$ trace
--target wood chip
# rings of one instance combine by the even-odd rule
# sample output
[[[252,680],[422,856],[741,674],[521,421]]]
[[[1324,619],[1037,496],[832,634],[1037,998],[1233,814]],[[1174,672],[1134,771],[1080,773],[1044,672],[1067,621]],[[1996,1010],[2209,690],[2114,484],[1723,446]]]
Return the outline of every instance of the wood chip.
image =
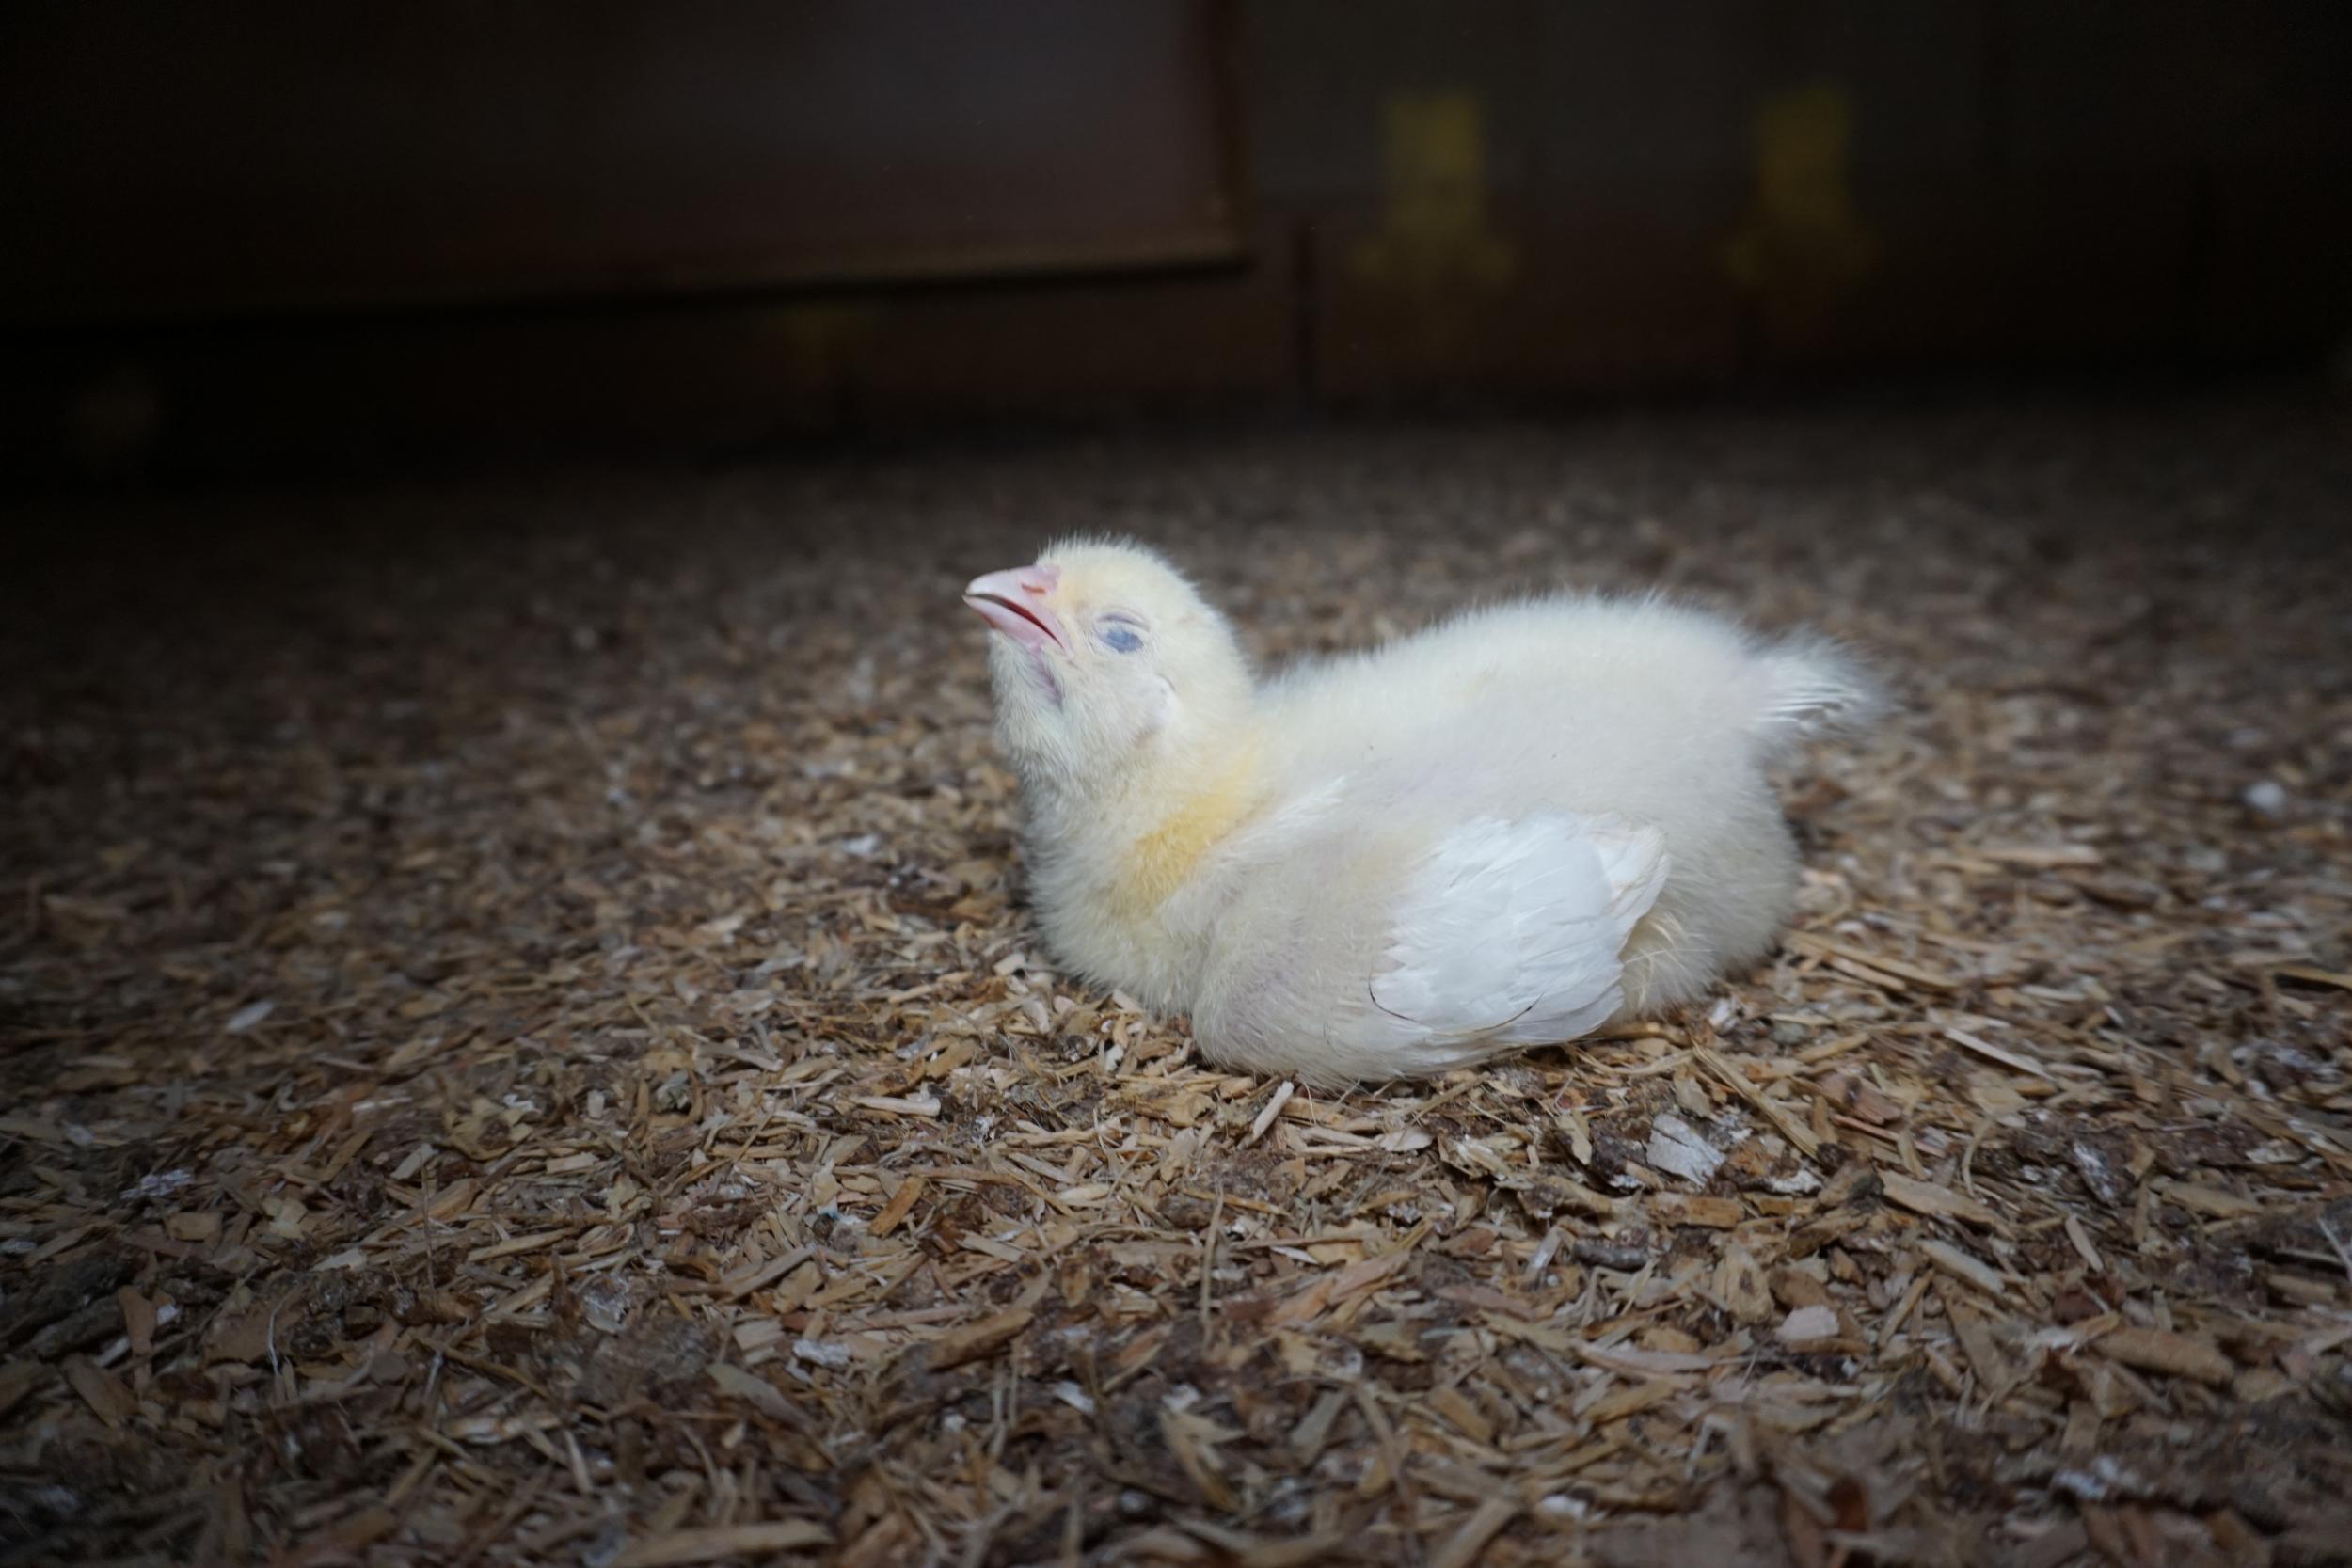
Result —
[[[1470,1568],[1488,1544],[1519,1513],[1519,1504],[1507,1497],[1490,1497],[1481,1502],[1428,1560],[1431,1568]]]
[[[1985,1401],[1997,1404],[2024,1379],[2020,1367],[1996,1342],[1990,1319],[1965,1299],[1947,1291],[1939,1292],[1946,1313],[1960,1342],[1969,1367],[1976,1372]]]
[[[723,1391],[743,1399],[771,1418],[803,1429],[810,1427],[809,1419],[780,1388],[769,1381],[740,1368],[719,1362],[708,1369],[708,1376]]]
[[[1770,1119],[1778,1132],[1808,1158],[1818,1153],[1822,1140],[1801,1118],[1795,1110],[1768,1096],[1717,1052],[1700,1051],[1697,1057],[1714,1076]]]
[[[1996,1227],[1999,1218],[1982,1202],[1947,1187],[1915,1180],[1892,1170],[1879,1173],[1885,1198],[1900,1207],[1932,1218],[1959,1220],[1979,1227]]]
[[[2235,1364],[2214,1344],[2193,1337],[2150,1328],[2122,1327],[2102,1335],[2094,1344],[2098,1352],[2137,1370],[2189,1378],[2217,1386],[2226,1386],[2236,1374]]]
[[[1021,1308],[993,1314],[968,1324],[960,1325],[928,1340],[929,1365],[932,1370],[944,1370],[996,1353],[1009,1344],[1035,1317],[1031,1310]]]
[[[1339,1305],[1375,1289],[1404,1269],[1411,1260],[1408,1254],[1403,1250],[1380,1257],[1363,1259],[1327,1274],[1276,1307],[1266,1320],[1269,1326],[1284,1326],[1310,1322]]]
[[[1705,1185],[1722,1164],[1724,1156],[1701,1134],[1677,1117],[1663,1114],[1655,1119],[1646,1154],[1651,1165],[1696,1185]]]
[[[1938,1267],[1971,1285],[1989,1296],[1999,1297],[2007,1292],[2007,1284],[1998,1272],[1957,1247],[1937,1240],[1928,1239],[1916,1243],[1917,1248]]]
[[[1244,1143],[1255,1144],[1273,1124],[1295,1094],[1295,1084],[1285,1081],[1279,1085],[1269,1101],[1254,1120]]]
[[[1836,1338],[1841,1329],[1836,1311],[1825,1304],[1800,1307],[1788,1313],[1774,1331],[1775,1337],[1793,1347],[1802,1348],[1806,1345]]]
[[[794,1551],[832,1544],[834,1534],[825,1527],[807,1521],[787,1520],[677,1529],[661,1536],[632,1542],[612,1560],[612,1568],[675,1568],[768,1553]]]
[[[1772,1300],[1762,1267],[1746,1248],[1735,1243],[1724,1247],[1718,1263],[1714,1282],[1714,1291],[1736,1321],[1751,1323],[1762,1322],[1772,1310]]]
[[[918,1174],[902,1178],[896,1193],[876,1217],[869,1232],[879,1239],[887,1237],[908,1215],[926,1189],[926,1180]]]
[[[942,1104],[935,1097],[924,1096],[906,1097],[885,1096],[858,1097],[853,1102],[862,1108],[888,1115],[919,1117],[936,1117],[941,1114]]]
[[[724,1298],[731,1301],[739,1300],[773,1283],[797,1267],[814,1253],[812,1248],[802,1247],[765,1260],[721,1282],[720,1290]]]
[[[1661,1194],[1650,1204],[1650,1211],[1661,1224],[1723,1229],[1734,1228],[1748,1216],[1744,1209],[1736,1199],[1684,1194]]]
[[[2102,857],[2094,847],[2085,845],[2065,845],[1981,847],[1972,848],[1969,853],[1979,858],[1998,863],[2029,869],[2096,867],[2102,863]]]
[[[61,1369],[68,1383],[96,1416],[109,1428],[119,1427],[136,1412],[136,1401],[120,1380],[83,1356],[70,1356],[64,1361]]]
[[[2046,1080],[2051,1076],[2042,1067],[2019,1054],[1993,1045],[1956,1026],[1947,1024],[1943,1030],[1946,1037],[1974,1053],[2020,1073],[2029,1074]]]

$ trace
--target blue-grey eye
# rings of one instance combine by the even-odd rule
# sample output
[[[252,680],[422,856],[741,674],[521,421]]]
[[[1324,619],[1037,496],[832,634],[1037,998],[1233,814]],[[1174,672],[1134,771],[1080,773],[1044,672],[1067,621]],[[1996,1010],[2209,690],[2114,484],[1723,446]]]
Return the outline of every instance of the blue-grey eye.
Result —
[[[1124,653],[1136,651],[1142,645],[1142,637],[1136,628],[1123,623],[1112,622],[1103,626],[1101,636],[1105,644],[1115,651]]]

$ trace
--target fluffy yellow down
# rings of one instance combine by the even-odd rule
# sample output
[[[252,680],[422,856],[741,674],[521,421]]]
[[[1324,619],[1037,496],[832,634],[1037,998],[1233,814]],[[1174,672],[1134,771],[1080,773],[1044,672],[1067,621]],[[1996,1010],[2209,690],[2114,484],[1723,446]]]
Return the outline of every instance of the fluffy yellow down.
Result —
[[[1150,913],[1184,884],[1207,852],[1245,820],[1259,805],[1263,793],[1259,778],[1260,747],[1252,740],[1238,751],[1232,762],[1178,802],[1131,847],[1115,894],[1120,913],[1130,919]]]

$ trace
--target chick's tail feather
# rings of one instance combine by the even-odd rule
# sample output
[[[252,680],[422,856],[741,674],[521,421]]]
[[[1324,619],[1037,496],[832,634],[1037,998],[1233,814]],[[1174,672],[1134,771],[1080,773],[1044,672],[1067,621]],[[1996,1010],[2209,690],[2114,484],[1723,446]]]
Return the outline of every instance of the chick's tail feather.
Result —
[[[1754,657],[1754,703],[1747,726],[1762,761],[1783,761],[1802,744],[1822,736],[1858,732],[1884,714],[1891,705],[1883,686],[1846,647],[1824,638],[1799,636],[1766,645]]]

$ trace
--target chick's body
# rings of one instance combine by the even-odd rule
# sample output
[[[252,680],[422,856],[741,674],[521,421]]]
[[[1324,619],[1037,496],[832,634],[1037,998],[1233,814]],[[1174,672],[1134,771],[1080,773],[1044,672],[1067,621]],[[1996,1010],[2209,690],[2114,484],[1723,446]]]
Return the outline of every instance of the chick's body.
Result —
[[[1186,1011],[1207,1055],[1327,1085],[1438,1071],[1523,1046],[1571,1039],[1620,1016],[1688,1000],[1770,948],[1794,898],[1796,854],[1764,768],[1808,728],[1858,716],[1873,702],[1867,685],[1834,650],[1760,642],[1726,621],[1664,604],[1557,597],[1473,612],[1410,638],[1252,684],[1224,625],[1163,562],[1132,546],[1085,546],[1048,553],[1053,588],[1033,597],[1069,645],[1001,638],[993,657],[1001,732],[1023,778],[1033,897],[1049,944],[1065,964],[1166,1011]],[[1066,756],[1054,745],[1076,705],[1118,714]],[[1144,644],[1119,652],[1089,632],[1106,614],[1138,619]]]

